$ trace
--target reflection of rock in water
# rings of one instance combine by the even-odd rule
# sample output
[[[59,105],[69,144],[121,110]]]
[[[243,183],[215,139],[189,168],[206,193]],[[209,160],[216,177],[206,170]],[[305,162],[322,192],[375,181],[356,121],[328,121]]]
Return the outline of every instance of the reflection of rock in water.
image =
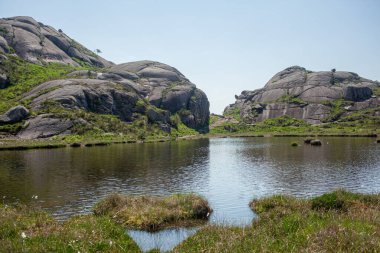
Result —
[[[204,184],[207,177],[207,167],[202,164],[209,159],[209,139],[198,140],[158,143],[112,145],[105,147],[95,147],[91,148],[44,150],[30,150],[15,152],[1,152],[0,157],[0,185],[5,186],[0,188],[0,196],[8,196],[26,203],[30,201],[33,194],[39,196],[43,207],[53,211],[55,216],[60,220],[67,218],[71,214],[81,212],[85,206],[86,211],[90,211],[92,206],[97,199],[111,192],[122,192],[128,194],[167,194],[175,192],[187,192]]]
[[[199,228],[176,228],[174,229],[167,229],[152,233],[144,231],[136,230],[128,230],[127,232],[138,245],[143,252],[145,252],[154,249],[159,249],[162,253],[170,250],[187,238],[195,233]]]

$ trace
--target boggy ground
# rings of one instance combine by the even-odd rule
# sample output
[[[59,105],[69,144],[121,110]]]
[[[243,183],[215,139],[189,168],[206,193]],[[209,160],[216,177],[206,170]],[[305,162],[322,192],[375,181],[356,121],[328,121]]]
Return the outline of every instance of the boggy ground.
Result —
[[[370,195],[356,194],[340,190],[310,199],[298,199],[286,196],[276,196],[252,201],[249,206],[259,215],[259,219],[255,220],[251,227],[237,228],[222,226],[207,226],[175,248],[173,252],[380,252],[380,194]]]
[[[135,242],[127,235],[125,228],[148,230],[157,230],[167,227],[173,227],[204,224],[212,211],[206,200],[194,194],[178,194],[166,197],[148,196],[126,196],[118,194],[112,194],[104,199],[94,206],[94,214],[75,216],[62,223],[55,220],[47,213],[35,207],[17,204],[13,206],[0,204],[0,252],[141,252]]]
[[[34,208],[21,205],[13,207],[5,205],[0,205],[0,251],[3,252],[140,252],[139,248],[131,238],[125,233],[125,229],[113,222],[110,218],[103,216],[86,215],[73,217],[63,223],[58,222],[45,212]]]
[[[380,248],[380,194],[358,194],[339,190],[310,199],[297,199],[292,197],[279,195],[252,201],[249,206],[259,215],[259,219],[253,221],[252,226],[243,228],[211,225],[205,226],[199,231],[176,247],[172,252],[378,252]],[[73,217],[63,223],[56,222],[48,213],[33,208],[21,205],[12,206],[0,205],[0,249],[6,252],[140,252],[137,246],[125,232],[124,226],[114,222],[127,223],[129,227],[142,228],[150,228],[137,221],[141,219],[149,223],[156,223],[157,218],[161,213],[167,217],[177,216],[171,220],[171,224],[182,225],[178,217],[196,217],[195,212],[191,215],[185,214],[186,210],[190,213],[196,207],[203,206],[205,200],[193,195],[175,195],[167,198],[147,197],[130,197],[118,195],[112,195],[100,202],[94,208],[95,215],[85,215]]]

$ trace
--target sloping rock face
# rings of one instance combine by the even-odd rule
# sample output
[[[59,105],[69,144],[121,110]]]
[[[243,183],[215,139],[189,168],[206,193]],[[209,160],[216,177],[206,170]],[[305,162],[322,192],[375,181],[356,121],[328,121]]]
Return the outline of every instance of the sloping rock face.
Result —
[[[139,61],[112,66],[101,73],[92,71],[76,71],[69,74],[67,79],[50,81],[42,84],[26,94],[23,100],[31,100],[30,105],[33,111],[39,111],[45,107],[47,101],[68,109],[82,109],[93,113],[117,115],[124,122],[130,122],[142,115],[146,115],[151,122],[161,124],[163,129],[170,129],[170,115],[178,114],[182,122],[189,127],[204,132],[208,132],[209,112],[209,102],[204,92],[200,90],[175,68],[158,62],[148,61]],[[50,126],[62,119],[55,119],[53,115],[40,116],[30,119],[29,125],[18,136],[22,138],[29,138],[48,137],[43,135],[44,129],[52,129]],[[61,127],[49,132],[48,136],[64,133],[69,133],[71,127],[76,123],[65,120],[64,124],[60,122]]]
[[[25,139],[30,139],[45,138],[50,137],[61,134],[69,134],[70,130],[73,126],[73,122],[69,119],[61,118],[56,116],[52,114],[41,114],[31,119],[26,123],[29,125],[18,133],[18,137]]]
[[[336,71],[327,71],[313,72],[298,66],[292,66],[278,73],[270,79],[264,88],[252,91],[243,91],[240,96],[236,96],[236,102],[230,105],[225,109],[224,114],[240,113],[240,118],[247,123],[253,123],[267,119],[286,115],[305,120],[310,123],[315,124],[319,124],[331,115],[333,101],[342,100],[351,105],[346,108],[347,112],[352,111],[356,108],[366,109],[367,108],[378,108],[380,105],[380,100],[374,94],[374,90],[380,88],[380,83],[363,78],[352,72]],[[358,106],[364,104],[368,106]]]
[[[38,64],[49,62],[55,62],[79,66],[78,60],[89,65],[99,67],[108,67],[112,65],[112,63],[97,55],[69,37],[64,32],[55,30],[53,27],[45,25],[37,21],[30,17],[18,16],[19,17],[5,18],[0,19],[0,52],[5,53],[14,53],[25,60]]]

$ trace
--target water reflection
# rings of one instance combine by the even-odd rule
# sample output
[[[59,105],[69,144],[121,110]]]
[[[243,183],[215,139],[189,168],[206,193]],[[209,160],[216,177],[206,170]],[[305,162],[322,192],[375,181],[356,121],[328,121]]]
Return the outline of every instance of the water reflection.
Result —
[[[162,252],[165,252],[171,250],[182,241],[192,235],[196,233],[199,228],[176,228],[174,229],[167,229],[157,232],[152,233],[143,231],[135,230],[130,230],[127,232],[131,237],[137,244],[143,252],[145,252],[154,249],[158,249]]]
[[[74,213],[88,211],[96,200],[111,192],[122,192],[128,194],[166,194],[174,192],[188,192],[201,187],[206,183],[208,170],[204,168],[207,164],[209,140],[205,139],[200,141],[136,144],[114,145],[106,147],[78,148],[74,149],[70,148],[53,150],[32,150],[26,151],[0,152],[0,195],[26,202],[30,201],[32,195],[38,195],[40,203],[43,207],[54,210],[59,219]]]
[[[218,223],[248,224],[254,215],[247,206],[250,199],[278,193],[282,193],[300,196],[312,196],[340,187],[355,191],[366,192],[380,192],[380,145],[375,144],[372,138],[322,138],[323,144],[320,148],[306,145],[291,148],[290,143],[294,141],[302,142],[301,138],[291,138],[243,138],[209,139],[162,143],[112,145],[107,147],[77,148],[69,148],[52,150],[0,151],[0,196],[6,196],[9,201],[16,199],[25,202],[31,201],[31,195],[38,195],[40,204],[45,208],[52,210],[58,218],[64,218],[75,213],[88,212],[95,201],[111,192],[120,192],[130,194],[155,194],[162,195],[178,192],[196,192],[205,196],[210,202],[214,210],[211,220]]]

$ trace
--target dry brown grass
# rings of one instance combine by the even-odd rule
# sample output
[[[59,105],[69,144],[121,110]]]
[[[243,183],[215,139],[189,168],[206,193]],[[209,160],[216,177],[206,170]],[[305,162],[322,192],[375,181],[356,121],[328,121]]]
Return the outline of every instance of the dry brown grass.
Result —
[[[212,210],[209,206],[208,202],[199,196],[192,194],[178,194],[167,197],[147,196],[128,196],[117,194],[112,194],[95,205],[94,210],[95,215],[107,215],[111,217],[119,223],[129,228],[139,229],[153,231],[168,227],[183,226],[193,226],[205,222],[208,218]]]

